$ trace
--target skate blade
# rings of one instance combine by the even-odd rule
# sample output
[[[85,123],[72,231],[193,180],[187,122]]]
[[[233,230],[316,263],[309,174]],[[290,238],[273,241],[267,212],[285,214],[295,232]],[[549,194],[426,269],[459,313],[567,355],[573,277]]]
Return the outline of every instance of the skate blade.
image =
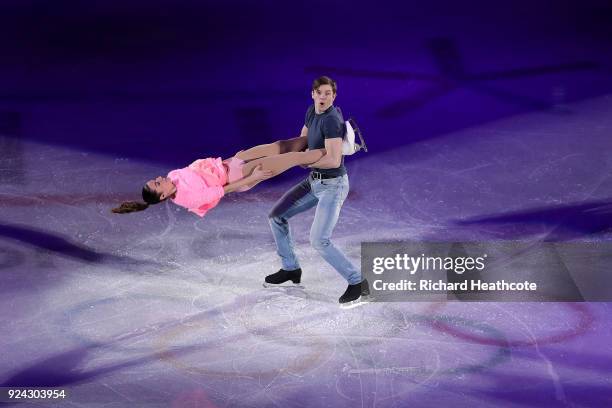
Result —
[[[264,288],[298,288],[302,289],[305,287],[301,284],[287,283],[287,282],[280,284],[275,284],[264,282],[263,285]]]
[[[358,129],[357,128],[356,132],[360,140],[360,142],[361,150],[362,150],[367,153],[368,151],[368,149],[363,138],[360,130]]]
[[[356,308],[363,305],[365,303],[360,301],[362,300],[356,300],[354,301],[341,304],[340,305],[340,309],[345,310]]]
[[[358,137],[359,139],[359,143],[361,147],[361,151],[362,150],[367,153],[368,149],[362,134],[358,126],[353,118],[350,118],[349,121],[354,132]]]
[[[361,296],[361,297],[354,301],[341,304],[340,305],[340,309],[345,310],[351,309],[364,305],[364,304],[372,302],[374,298],[371,296]]]
[[[360,299],[353,300],[352,302],[340,303],[340,309],[344,310],[353,309],[357,307],[362,306],[373,301],[375,299],[371,296],[362,296],[358,298]]]

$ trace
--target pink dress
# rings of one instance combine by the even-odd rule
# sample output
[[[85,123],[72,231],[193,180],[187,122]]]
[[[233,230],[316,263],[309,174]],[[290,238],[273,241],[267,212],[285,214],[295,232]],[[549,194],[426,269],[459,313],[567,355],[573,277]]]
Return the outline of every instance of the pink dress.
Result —
[[[232,157],[222,162],[226,167],[228,179],[228,183],[233,183],[243,178],[243,171],[244,161],[236,157]],[[247,185],[241,187],[235,191],[242,192],[249,190],[252,186]]]
[[[222,162],[221,158],[208,158],[196,160],[187,167],[169,172],[168,176],[176,186],[177,190],[175,196],[172,200],[175,204],[182,206],[201,217],[203,217],[208,211],[216,206],[224,195],[224,191],[223,186],[228,183],[227,172]]]

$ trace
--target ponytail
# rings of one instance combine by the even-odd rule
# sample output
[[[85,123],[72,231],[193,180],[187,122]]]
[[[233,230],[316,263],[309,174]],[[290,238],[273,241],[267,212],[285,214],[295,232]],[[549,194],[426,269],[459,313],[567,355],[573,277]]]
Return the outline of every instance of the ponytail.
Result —
[[[111,211],[114,213],[119,214],[135,212],[142,211],[148,208],[149,204],[141,202],[133,201],[127,201],[122,203],[119,207],[113,208]]]
[[[145,184],[142,190],[142,195],[144,202],[132,201],[128,201],[124,202],[118,207],[112,209],[111,211],[118,214],[135,212],[142,211],[148,208],[152,204],[156,204],[160,202],[160,195],[151,189]]]

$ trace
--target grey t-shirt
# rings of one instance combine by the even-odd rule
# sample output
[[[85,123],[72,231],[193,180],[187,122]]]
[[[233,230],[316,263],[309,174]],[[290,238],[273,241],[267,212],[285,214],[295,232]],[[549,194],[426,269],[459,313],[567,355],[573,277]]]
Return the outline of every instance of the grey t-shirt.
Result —
[[[307,111],[305,117],[305,125],[308,129],[307,140],[308,138],[308,147],[310,150],[317,149],[325,148],[325,139],[335,138],[338,137],[343,138],[345,131],[344,121],[340,109],[332,106],[320,114],[316,114],[314,105],[311,105]],[[347,173],[344,164],[344,156],[342,156],[341,163],[338,168],[328,169],[313,169],[323,174],[333,176],[341,176]]]

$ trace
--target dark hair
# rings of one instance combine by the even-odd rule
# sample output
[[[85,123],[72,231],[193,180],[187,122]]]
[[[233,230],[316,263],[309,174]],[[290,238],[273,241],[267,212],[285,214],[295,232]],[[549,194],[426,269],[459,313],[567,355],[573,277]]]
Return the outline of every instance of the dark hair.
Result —
[[[145,184],[143,187],[141,194],[144,202],[132,201],[128,201],[124,202],[118,207],[112,209],[111,211],[114,213],[128,213],[142,211],[148,208],[149,205],[156,204],[160,202],[160,194],[151,189]]]
[[[150,204],[156,204],[160,202],[161,201],[160,196],[160,194],[155,191],[151,189],[145,184],[142,189],[141,195],[145,203]]]
[[[312,91],[314,91],[320,87],[322,85],[331,85],[334,96],[337,92],[337,85],[335,81],[329,77],[325,76],[321,76],[313,81],[312,87]]]

